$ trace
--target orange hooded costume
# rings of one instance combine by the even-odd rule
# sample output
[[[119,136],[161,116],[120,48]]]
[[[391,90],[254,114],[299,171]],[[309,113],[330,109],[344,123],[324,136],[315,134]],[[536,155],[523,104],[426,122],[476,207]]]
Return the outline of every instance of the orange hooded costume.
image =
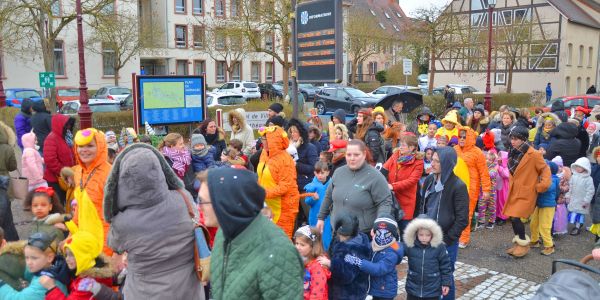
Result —
[[[286,151],[289,145],[287,134],[280,126],[273,126],[258,130],[263,140],[266,136],[266,143],[261,155],[257,170],[259,185],[265,189],[266,193],[265,201],[267,205],[273,212],[273,222],[279,226],[291,239],[293,235],[296,216],[298,212],[299,202],[299,194],[297,184],[297,175],[294,161],[290,155]]]
[[[107,246],[106,242],[108,234],[109,224],[105,222],[103,210],[104,187],[112,166],[107,162],[108,150],[104,133],[93,128],[77,131],[74,140],[75,143],[74,150],[77,165],[72,167],[74,174],[75,189],[84,189],[94,205],[98,214],[102,220],[104,232],[104,246],[103,251],[107,256],[112,256],[113,251]],[[95,158],[87,165],[83,163],[77,149],[78,147],[88,145],[93,139],[96,143],[97,152]],[[77,222],[78,217],[76,213],[74,217],[75,222]]]
[[[469,176],[469,221],[467,226],[463,231],[460,238],[460,243],[467,245],[470,240],[471,221],[479,196],[480,189],[485,193],[489,194],[491,187],[491,183],[487,166],[486,158],[482,151],[475,145],[476,143],[477,133],[472,129],[468,127],[461,127],[458,131],[459,138],[466,131],[466,136],[465,143],[463,147],[460,146],[460,138],[459,141],[459,145],[454,146],[458,156],[465,162],[468,168]]]

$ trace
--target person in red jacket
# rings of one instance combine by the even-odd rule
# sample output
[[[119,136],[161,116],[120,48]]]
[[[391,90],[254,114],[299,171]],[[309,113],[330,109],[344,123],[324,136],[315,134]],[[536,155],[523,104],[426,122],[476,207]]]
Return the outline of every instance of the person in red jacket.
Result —
[[[491,183],[485,155],[476,145],[477,133],[472,129],[468,127],[461,127],[458,132],[458,145],[454,146],[458,156],[467,164],[469,175],[469,221],[466,227],[461,234],[459,242],[459,248],[464,248],[470,243],[471,219],[478,201],[480,191],[482,191],[482,197],[485,201],[490,197]]]
[[[61,169],[65,167],[71,167],[75,165],[75,159],[73,151],[73,135],[72,131],[75,123],[75,119],[65,115],[57,114],[52,117],[51,124],[51,131],[44,141],[43,150],[43,154],[45,166],[44,176],[43,177],[47,182],[49,186],[53,187],[59,197],[63,206],[66,204],[66,192],[59,187],[59,181]]]
[[[424,166],[423,155],[417,152],[418,146],[418,138],[414,135],[404,133],[401,137],[397,148],[389,159],[385,163],[383,167],[387,172],[387,176],[389,188],[393,191],[396,198],[405,214],[402,221],[403,224],[398,224],[401,231],[408,222],[413,219],[416,203],[416,196],[419,180],[422,175]]]

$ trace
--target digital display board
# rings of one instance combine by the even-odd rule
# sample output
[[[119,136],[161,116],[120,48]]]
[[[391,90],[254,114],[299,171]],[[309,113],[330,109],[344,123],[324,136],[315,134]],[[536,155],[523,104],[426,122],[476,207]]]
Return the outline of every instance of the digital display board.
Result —
[[[160,125],[202,122],[205,118],[206,109],[205,96],[205,81],[203,76],[137,76],[137,108],[139,125],[144,125],[146,121],[151,125]]]
[[[320,1],[305,2],[298,4],[296,10],[296,34],[295,38],[297,70],[297,78],[298,82],[336,82],[342,79],[343,32],[342,11],[342,0],[318,0]]]

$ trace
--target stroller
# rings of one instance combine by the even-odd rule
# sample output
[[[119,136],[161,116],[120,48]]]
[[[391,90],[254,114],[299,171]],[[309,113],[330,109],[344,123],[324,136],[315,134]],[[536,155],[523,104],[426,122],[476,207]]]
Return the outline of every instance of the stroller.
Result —
[[[600,294],[600,283],[587,274],[579,270],[571,269],[565,269],[557,272],[557,265],[560,263],[576,267],[591,273],[600,275],[600,270],[586,264],[593,258],[591,254],[581,259],[579,262],[573,260],[561,259],[554,260],[552,263],[552,275],[547,282],[540,286],[532,300],[553,299],[585,300],[590,299],[597,299]]]

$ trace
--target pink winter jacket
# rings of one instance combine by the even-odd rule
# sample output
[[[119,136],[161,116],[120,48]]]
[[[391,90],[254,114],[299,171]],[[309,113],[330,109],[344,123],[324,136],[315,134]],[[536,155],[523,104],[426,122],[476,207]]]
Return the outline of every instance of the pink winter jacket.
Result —
[[[39,152],[35,148],[36,135],[32,132],[30,132],[23,135],[21,139],[24,148],[22,156],[22,176],[29,179],[29,185],[32,186],[44,182],[43,176],[44,174],[43,164],[44,162],[42,157]]]

